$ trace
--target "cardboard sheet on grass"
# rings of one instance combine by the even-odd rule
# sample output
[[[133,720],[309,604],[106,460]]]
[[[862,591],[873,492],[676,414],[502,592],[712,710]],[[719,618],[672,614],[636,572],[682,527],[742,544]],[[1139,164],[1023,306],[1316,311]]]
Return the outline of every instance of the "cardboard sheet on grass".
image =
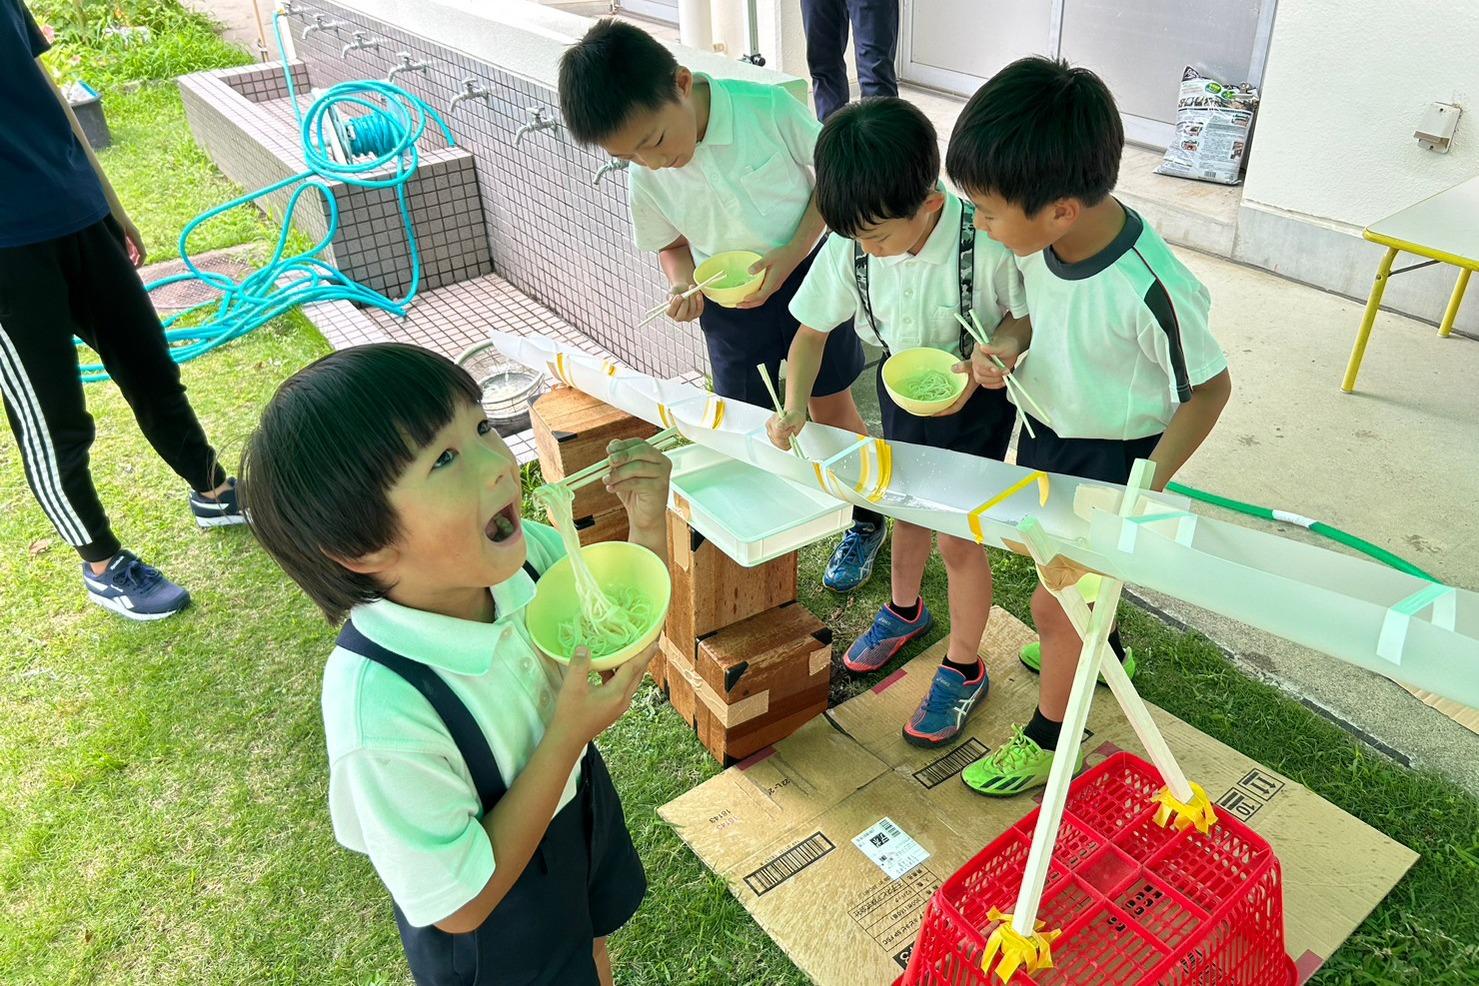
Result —
[[[1474,732],[1479,734],[1479,709],[1472,708],[1423,690],[1414,688],[1403,684],[1402,687],[1419,699],[1426,705],[1438,711]]]
[[[1004,738],[1012,723],[1029,719],[1036,697],[1036,677],[1014,658],[1032,632],[999,608],[991,616],[982,649],[994,682],[987,703],[974,716],[964,740],[952,748],[927,752],[904,744],[899,728],[920,700],[940,659],[944,641],[874,687],[808,724],[795,735],[668,803],[659,812],[707,866],[725,878],[736,896],[801,969],[822,986],[887,984],[900,974],[913,944],[923,907],[939,884],[1035,805],[1027,798],[992,800],[972,793],[959,779],[959,771]],[[1220,804],[1270,841],[1283,864],[1287,945],[1304,980],[1341,944],[1416,861],[1416,854],[1308,791],[1156,708],[1156,718],[1185,768]],[[1086,745],[1091,764],[1121,748],[1144,755],[1108,690],[1101,687],[1095,697]],[[886,818],[907,840],[890,831],[886,849],[863,850],[853,840]]]

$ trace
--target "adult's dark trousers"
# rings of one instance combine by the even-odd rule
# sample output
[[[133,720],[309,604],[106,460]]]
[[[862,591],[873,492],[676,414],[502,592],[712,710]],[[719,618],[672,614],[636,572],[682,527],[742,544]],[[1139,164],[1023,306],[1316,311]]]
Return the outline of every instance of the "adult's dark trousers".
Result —
[[[900,8],[898,0],[801,0],[808,66],[813,82],[815,105],[819,120],[824,120],[850,100],[850,94],[844,53],[851,25],[860,88],[864,96],[898,96],[898,83],[894,64],[900,25]]]
[[[92,347],[130,406],[145,437],[168,465],[195,491],[209,491],[226,478],[189,402],[158,318],[127,253],[123,232],[110,217],[78,232],[52,240],[16,247],[0,247],[0,391],[29,486],[59,535],[87,561],[106,561],[120,550],[89,472],[89,451],[95,435],[94,422],[86,408],[74,335]]]

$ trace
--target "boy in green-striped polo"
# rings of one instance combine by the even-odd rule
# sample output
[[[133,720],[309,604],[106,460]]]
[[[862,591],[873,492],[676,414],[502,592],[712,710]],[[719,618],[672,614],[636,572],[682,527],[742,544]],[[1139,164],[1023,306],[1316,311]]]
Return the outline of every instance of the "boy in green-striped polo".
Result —
[[[1205,288],[1139,215],[1112,197],[1124,144],[1122,124],[1111,93],[1096,74],[1036,56],[1010,64],[976,92],[959,118],[947,151],[947,174],[975,204],[977,227],[1017,255],[1031,320],[1009,324],[973,356],[973,373],[982,387],[1001,388],[1009,371],[1053,420],[1052,427],[1033,419],[1035,435],[1020,434],[1016,462],[1032,468],[1118,484],[1127,482],[1134,460],[1148,457],[1156,466],[1153,489],[1161,490],[1210,433],[1231,393],[1227,361],[1208,328],[1210,298]],[[982,795],[1012,796],[1047,782],[1082,642],[1054,596],[1039,585],[1031,604],[1041,644],[1023,650],[1023,663],[1041,673],[1039,704],[1031,721],[962,774],[966,783]],[[1133,656],[1120,645],[1117,631],[1109,643],[1133,675]],[[1007,368],[993,366],[992,354]]]

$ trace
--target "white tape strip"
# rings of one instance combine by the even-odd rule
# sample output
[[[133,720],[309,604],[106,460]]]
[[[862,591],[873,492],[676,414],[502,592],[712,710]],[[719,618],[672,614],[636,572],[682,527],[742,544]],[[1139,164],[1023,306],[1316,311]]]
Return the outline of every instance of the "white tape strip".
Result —
[[[1385,616],[1379,635],[1376,649],[1378,656],[1396,665],[1401,666],[1408,630],[1412,619],[1427,608],[1432,607],[1430,622],[1442,629],[1453,631],[1456,615],[1456,592],[1452,587],[1435,583],[1422,589],[1389,608]]]
[[[1140,528],[1145,525],[1156,525],[1172,520],[1177,521],[1173,538],[1177,544],[1186,547],[1191,545],[1196,529],[1196,515],[1188,512],[1175,511],[1149,514],[1136,517],[1125,518],[1120,527],[1118,549],[1125,553],[1133,552]],[[1150,530],[1164,535],[1164,530],[1156,526],[1151,526]]]
[[[1293,524],[1307,529],[1312,527],[1317,521],[1314,519],[1299,514],[1277,509],[1270,511],[1276,521]]]

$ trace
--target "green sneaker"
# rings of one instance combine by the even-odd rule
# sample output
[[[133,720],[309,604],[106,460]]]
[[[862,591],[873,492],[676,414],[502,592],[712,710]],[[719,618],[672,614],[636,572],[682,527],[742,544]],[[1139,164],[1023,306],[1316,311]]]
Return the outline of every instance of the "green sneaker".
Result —
[[[1033,641],[1023,647],[1019,654],[1019,659],[1024,666],[1035,673],[1041,673],[1041,646],[1039,641]],[[1123,666],[1128,677],[1133,681],[1137,670],[1137,665],[1132,648],[1126,648],[1126,654]],[[1102,684],[1105,680],[1101,670],[1098,680]]]
[[[1017,725],[1011,740],[966,768],[961,775],[965,784],[978,794],[993,797],[1007,797],[1017,795],[1046,784],[1054,759],[1054,752],[1045,750],[1025,735],[1022,727]],[[1083,770],[1084,755],[1080,748],[1074,773]]]

